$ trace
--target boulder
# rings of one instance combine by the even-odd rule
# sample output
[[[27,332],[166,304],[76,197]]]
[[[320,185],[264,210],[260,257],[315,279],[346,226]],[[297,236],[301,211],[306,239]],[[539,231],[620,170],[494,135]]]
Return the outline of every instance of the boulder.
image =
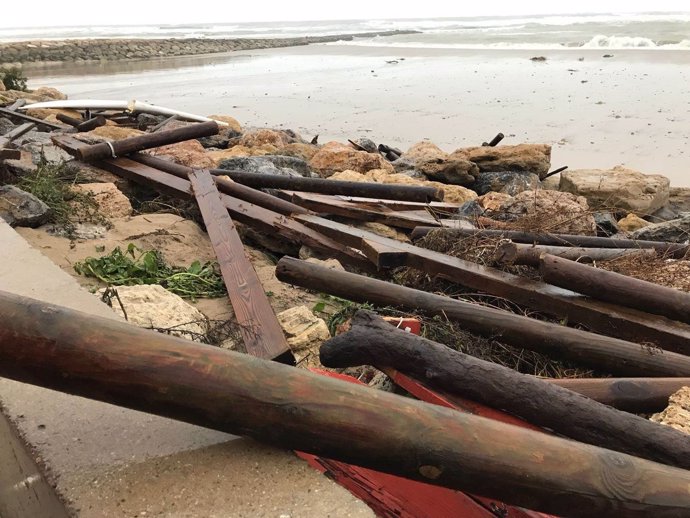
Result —
[[[471,200],[464,203],[458,208],[456,215],[457,217],[473,221],[484,213],[484,209],[483,208],[476,199],[475,200]]]
[[[201,312],[177,295],[168,291],[161,285],[148,285],[120,286],[116,288],[118,298],[111,298],[112,308],[119,316],[126,317],[129,323],[148,329],[167,330],[166,333],[200,342],[207,331],[207,319]],[[105,289],[101,289],[97,294],[102,297]]]
[[[671,187],[669,191],[669,199],[668,206],[677,213],[686,212],[690,212],[690,188],[680,187]]]
[[[107,218],[118,218],[130,216],[133,210],[129,199],[112,183],[89,183],[87,184],[78,184],[73,186],[73,190],[77,192],[90,194],[93,198],[97,206],[100,213]]]
[[[596,235],[596,225],[585,198],[565,192],[542,190],[523,191],[504,204],[499,215],[495,216],[496,219],[518,223],[518,227],[525,230],[572,234]]]
[[[38,108],[25,110],[26,115],[40,119],[44,120],[55,121],[58,114],[62,114],[79,120],[83,119],[81,113],[75,110],[63,109],[56,109]],[[64,123],[57,121],[58,124],[64,124]]]
[[[504,193],[513,196],[525,190],[536,190],[540,188],[541,184],[538,175],[529,172],[519,171],[506,171],[504,172],[487,172],[479,173],[476,181],[472,187],[479,195],[483,195],[492,192]]]
[[[306,360],[308,364],[314,364],[308,360],[317,360],[319,349],[322,343],[330,338],[330,333],[327,325],[325,321],[315,316],[309,308],[305,306],[298,306],[284,311],[276,315],[287,339],[288,344],[292,351],[298,364]]]
[[[186,141],[172,144],[148,150],[149,154],[160,157],[166,157],[179,164],[196,168],[214,168],[216,164],[211,157],[206,154],[205,150],[199,141],[193,139]]]
[[[690,212],[680,213],[680,217],[674,220],[655,224],[651,224],[639,230],[632,232],[631,238],[635,239],[646,240],[676,242],[684,242],[690,240]]]
[[[107,126],[102,126],[91,131],[82,133],[79,135],[94,141],[115,141],[145,134],[145,133],[137,129],[118,126],[114,126],[106,125]]]
[[[422,141],[413,145],[403,154],[401,158],[404,158],[413,162],[443,159],[447,159],[449,155],[438,147],[438,146],[429,141]]]
[[[51,143],[46,144],[34,143],[22,145],[22,149],[30,153],[31,155],[32,162],[37,165],[43,161],[52,162],[65,162],[70,160],[73,158],[67,152]]]
[[[292,156],[309,162],[318,151],[319,147],[315,145],[296,142],[289,144],[278,150],[275,154],[278,154],[286,156]]]
[[[33,96],[37,97],[41,99],[41,101],[60,100],[67,100],[67,95],[54,88],[50,87],[39,87],[31,92]]]
[[[430,179],[449,184],[467,186],[473,184],[479,172],[478,167],[473,163],[461,157],[449,158],[448,154],[429,141],[422,141],[412,146],[397,162],[405,161],[394,166],[397,171],[401,167],[407,167],[411,163],[413,169],[422,173]]]
[[[298,158],[285,156],[265,155],[264,156],[246,157],[238,157],[228,158],[220,161],[218,165],[219,169],[240,171],[258,174],[272,174],[286,176],[310,176],[309,166],[306,162]]]
[[[227,149],[219,150],[210,150],[205,153],[213,160],[216,166],[226,159],[238,157],[245,157],[269,155],[277,153],[279,149],[277,147],[270,145],[266,145],[258,147],[249,148],[244,146],[236,145]]]
[[[3,82],[1,80],[0,83],[0,92],[2,92],[6,91],[6,88]]]
[[[310,263],[318,265],[331,270],[342,271],[346,270],[338,260],[333,258],[325,259],[320,259],[316,257],[309,257],[304,260]],[[301,249],[300,252],[301,255]]]
[[[669,404],[666,409],[659,413],[653,414],[650,420],[676,429],[690,435],[690,387],[683,387],[669,397]]]
[[[212,115],[208,118],[218,121],[223,122],[228,124],[228,126],[221,126],[221,131],[227,128],[238,134],[242,133],[242,128],[239,122],[234,118],[230,116],[224,115]]]
[[[504,193],[492,192],[488,192],[478,198],[478,202],[482,208],[488,211],[493,212],[498,211],[509,201],[513,199],[511,195]]]
[[[668,221],[678,218],[681,212],[687,212],[684,210],[677,210],[668,204],[663,207],[652,214],[648,216],[644,216],[647,220],[653,223]]]
[[[550,168],[551,146],[544,144],[522,144],[509,146],[483,146],[458,149],[451,154],[449,158],[462,158],[475,163],[478,167],[480,172],[517,171],[531,172],[541,178],[547,174]]]
[[[15,128],[15,124],[9,119],[4,117],[0,117],[0,135],[3,135]]]
[[[593,215],[597,229],[597,235],[604,237],[615,235],[620,231],[618,223],[612,214],[608,212],[595,212]]]
[[[297,140],[286,132],[281,130],[263,129],[259,129],[244,133],[239,141],[239,145],[251,148],[266,145],[271,145],[279,148],[297,141]]]
[[[314,155],[309,163],[310,167],[322,177],[329,177],[335,173],[349,170],[361,173],[365,173],[372,170],[383,170],[391,173],[395,172],[393,166],[378,153],[370,153],[363,151],[358,151],[349,146],[334,142],[329,142],[322,147]]]
[[[375,142],[368,138],[359,138],[353,141],[357,147],[367,152],[372,153],[378,153],[378,148]]]
[[[629,213],[626,217],[618,221],[617,225],[620,231],[627,232],[633,232],[646,227],[650,225],[651,223],[641,218],[633,213]]]
[[[5,186],[0,186],[0,218],[4,219],[10,226],[30,227],[35,228],[47,222],[50,210],[47,205],[32,194],[24,191],[13,185],[7,185]]]
[[[616,209],[634,213],[640,216],[651,214],[667,204],[669,197],[669,179],[661,175],[648,175],[618,166],[609,170],[603,170],[597,169],[568,171],[561,173],[560,190],[586,197],[592,208],[609,210]]]

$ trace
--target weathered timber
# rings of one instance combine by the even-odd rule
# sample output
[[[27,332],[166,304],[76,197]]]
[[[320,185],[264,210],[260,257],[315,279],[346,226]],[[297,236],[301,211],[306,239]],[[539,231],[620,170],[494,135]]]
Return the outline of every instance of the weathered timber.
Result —
[[[106,118],[102,115],[98,115],[82,122],[76,127],[79,132],[87,132],[99,127],[106,125]]]
[[[455,214],[461,205],[457,203],[443,202],[416,202],[396,200],[376,199],[355,196],[331,195],[340,200],[355,203],[359,205],[375,207],[385,207],[395,211],[406,211],[429,210],[440,213]]]
[[[246,256],[243,244],[218,192],[212,177],[207,171],[200,170],[190,173],[189,178],[223,277],[246,350],[249,354],[266,359],[276,359],[282,356],[291,357],[289,346],[256,272]]]
[[[449,240],[469,237],[505,239],[509,239],[514,242],[540,245],[563,246],[571,246],[589,248],[638,248],[642,249],[653,248],[662,253],[670,256],[679,258],[684,256],[690,248],[690,245],[666,242],[639,240],[607,238],[607,237],[586,236],[566,234],[534,233],[508,230],[474,229],[445,229],[439,230],[434,227],[419,227],[413,230],[411,237],[414,240],[420,239],[432,231],[438,231]]]
[[[530,318],[505,311],[445,297],[371,278],[346,272],[331,270],[314,264],[283,256],[276,268],[276,274],[279,280],[357,302],[366,302],[382,306],[393,306],[418,311],[431,316],[439,315],[461,324],[469,331],[515,346],[557,356],[614,373],[621,373],[635,376],[654,375],[674,377],[690,377],[690,357],[665,351],[654,351],[637,344],[617,339]]]
[[[580,378],[576,379],[548,379],[549,382],[579,393],[590,398],[618,409],[636,413],[649,413],[658,412],[666,408],[670,396],[684,386],[690,386],[690,378]]]
[[[651,248],[644,249],[636,248],[590,248],[544,245],[533,245],[521,243],[506,242],[498,244],[494,258],[498,263],[520,265],[539,266],[542,254],[550,254],[567,260],[584,262],[605,261],[631,255],[642,255],[652,258],[657,256],[656,250]],[[544,282],[550,282],[546,278]]]
[[[560,173],[568,169],[568,166],[562,166],[550,172],[549,172],[541,178],[542,181],[550,177]]]
[[[690,295],[686,292],[605,270],[581,264],[551,255],[545,254],[540,257],[540,272],[545,282],[587,295],[596,299],[618,304],[658,315],[662,315],[674,320],[690,323]]]
[[[32,122],[39,127],[44,127],[48,128],[52,130],[63,130],[68,129],[68,126],[65,126],[58,124],[53,123],[40,119],[6,108],[0,108],[0,115],[3,115],[13,120],[19,120],[27,122]]]
[[[79,118],[72,117],[61,112],[56,114],[56,119],[61,122],[70,126],[76,128],[85,121],[83,119]]]
[[[217,122],[211,121],[186,126],[170,130],[136,136],[112,142],[106,142],[85,146],[81,146],[75,149],[75,156],[82,161],[91,162],[111,157],[113,158],[130,154],[139,151],[188,140],[217,134],[219,130]]]
[[[234,197],[285,215],[298,214],[308,214],[311,212],[300,206],[250,187],[235,182],[219,176],[213,176],[219,191]],[[136,153],[129,157],[138,162],[171,174],[179,178],[187,179],[189,175],[195,169],[149,155]]]
[[[407,253],[406,265],[481,292],[509,299],[518,304],[582,325],[596,332],[636,342],[643,342],[679,352],[690,353],[690,326],[656,315],[599,301],[555,286],[514,275],[457,258],[383,237],[371,232],[310,215],[299,215],[293,218],[353,248],[361,249],[363,239],[374,241]]]
[[[16,127],[0,137],[0,139],[6,143],[11,142],[16,139],[32,130],[36,125],[32,122],[26,122]]]
[[[289,201],[318,213],[335,215],[357,220],[382,223],[390,226],[407,229],[412,229],[422,224],[430,226],[442,226],[438,220],[426,213],[420,215],[409,211],[398,212],[385,207],[370,207],[362,206],[352,202],[342,201],[332,197],[316,194],[304,194],[299,192],[283,191]]]
[[[233,219],[261,232],[278,235],[290,241],[302,244],[338,259],[341,263],[353,266],[365,271],[375,271],[375,267],[359,252],[351,249],[346,245],[281,214],[238,199],[227,195],[221,195],[222,201]],[[114,174],[135,182],[178,197],[191,198],[191,186],[189,181],[126,158],[102,160],[94,165]]]
[[[690,472],[623,454],[472,416],[407,398],[306,372],[295,368],[174,337],[2,292],[0,296],[0,376],[240,435],[247,435],[265,442],[425,482],[466,491],[532,509],[576,517],[677,517],[690,512]]]
[[[19,160],[21,157],[21,151],[18,149],[7,149],[2,147],[2,142],[0,142],[0,160]]]
[[[215,169],[210,172],[215,175],[227,175],[234,181],[258,189],[267,188],[335,195],[354,196],[368,198],[377,198],[425,203],[433,201],[443,201],[443,190],[433,187],[390,184],[382,184],[371,182],[354,182],[316,178],[292,177],[278,175],[247,173],[249,172]]]
[[[360,310],[354,316],[350,330],[325,342],[319,351],[322,365],[333,368],[342,368],[366,365],[380,365],[391,367],[440,389],[515,415],[532,424],[548,429],[571,439],[686,469],[690,468],[690,441],[685,433],[607,406],[572,391],[494,363],[469,356],[442,345],[401,330],[395,329],[374,313]]]
[[[502,133],[498,133],[491,141],[487,142],[483,142],[482,145],[484,147],[494,147],[500,143],[504,138],[504,134]]]

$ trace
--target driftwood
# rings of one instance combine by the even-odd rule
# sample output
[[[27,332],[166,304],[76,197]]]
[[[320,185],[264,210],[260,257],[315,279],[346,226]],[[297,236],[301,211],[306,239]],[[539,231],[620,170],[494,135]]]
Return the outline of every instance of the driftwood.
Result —
[[[189,178],[226,286],[236,319],[240,326],[240,330],[247,352],[258,357],[268,359],[283,359],[294,362],[281,327],[255,271],[245,254],[244,246],[216,188],[214,181],[208,171],[195,171],[190,174]]]
[[[439,230],[434,227],[417,227],[411,234],[411,239],[416,240],[423,237],[432,231],[436,231],[449,240],[471,237],[483,238],[508,239],[517,243],[558,246],[572,246],[588,248],[654,248],[659,252],[670,256],[679,258],[684,256],[690,248],[690,245],[666,242],[624,239],[566,234],[536,233],[506,230],[476,229],[447,229]]]
[[[341,368],[368,365],[391,367],[415,378],[426,381],[431,386],[510,413],[534,424],[575,440],[686,469],[690,468],[690,441],[685,433],[666,427],[629,413],[619,411],[576,393],[528,375],[518,373],[509,368],[457,352],[446,346],[394,328],[374,313],[366,311],[358,311],[352,320],[350,331],[329,340],[321,346],[320,357],[323,365],[333,368]]]
[[[543,245],[534,245],[519,243],[505,242],[498,245],[494,260],[503,264],[539,266],[542,254],[550,254],[567,260],[584,262],[603,261],[615,259],[633,254],[657,257],[656,249],[649,249],[629,248],[625,249],[617,248],[589,248]],[[544,282],[549,282],[546,278]]]
[[[640,345],[625,341],[526,317],[505,311],[465,302],[346,272],[332,270],[310,263],[283,256],[276,268],[276,274],[279,280],[357,302],[367,302],[383,306],[394,306],[419,311],[428,315],[439,315],[462,324],[468,330],[484,336],[493,337],[507,344],[565,358],[615,373],[626,373],[633,376],[654,375],[674,377],[690,377],[690,357],[659,350],[651,350]]]
[[[576,379],[548,379],[549,382],[584,395],[599,402],[621,410],[637,413],[647,413],[658,412],[666,408],[670,396],[684,386],[690,386],[690,378],[580,378]]]
[[[620,274],[581,264],[551,255],[546,254],[540,258],[540,271],[544,281],[601,300],[641,310],[646,312],[665,316],[674,320],[690,323],[690,294],[685,292]]]
[[[504,138],[504,134],[502,133],[498,133],[491,141],[482,143],[482,146],[485,147],[489,146],[490,147],[494,147],[500,143]]]
[[[105,142],[77,148],[74,155],[80,160],[90,162],[112,157],[113,158],[130,154],[139,151],[188,140],[217,134],[219,130],[217,122],[212,121],[180,127],[176,129],[141,135],[112,142]]]
[[[4,319],[0,331],[0,376],[240,435],[246,435],[282,447],[291,448],[401,476],[492,497],[510,504],[562,515],[589,517],[675,517],[690,513],[690,472],[607,450],[491,421],[391,394],[312,374],[295,368],[135,327],[123,322],[106,319],[0,292],[0,313]]]

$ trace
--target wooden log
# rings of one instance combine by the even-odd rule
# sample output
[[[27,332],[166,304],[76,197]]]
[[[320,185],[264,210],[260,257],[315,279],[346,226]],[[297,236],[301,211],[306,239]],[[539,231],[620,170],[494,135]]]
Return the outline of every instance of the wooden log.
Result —
[[[674,320],[690,323],[690,295],[686,292],[620,274],[581,264],[551,255],[546,254],[541,256],[540,263],[540,272],[545,282],[587,295],[596,299],[606,301],[641,310],[646,312],[665,316]]]
[[[320,349],[321,364],[328,367],[339,368],[372,365],[391,367],[442,390],[515,415],[530,423],[578,441],[685,469],[690,468],[690,441],[687,434],[634,415],[614,409],[569,390],[528,375],[518,373],[509,368],[464,354],[442,345],[395,328],[372,312],[359,310],[353,318],[350,330],[325,342]]]
[[[503,133],[499,133],[489,142],[483,142],[482,145],[484,147],[494,147],[500,143],[504,138],[504,134]]]
[[[98,115],[80,123],[76,128],[80,132],[87,132],[102,126],[106,125],[106,118],[102,115]]]
[[[241,171],[215,169],[210,172],[215,175],[227,175],[234,181],[258,189],[268,188],[292,191],[310,192],[322,194],[352,196],[368,198],[378,198],[426,203],[432,201],[443,201],[443,190],[433,187],[392,184],[382,184],[371,182],[354,182],[316,178],[294,177],[275,175],[250,173]]]
[[[431,210],[438,213],[444,213],[455,214],[461,205],[457,203],[443,202],[416,202],[393,200],[370,198],[356,196],[332,195],[341,201],[356,203],[359,205],[375,207],[386,207],[394,211],[404,211]],[[295,191],[286,191],[290,193]]]
[[[611,260],[630,255],[642,255],[652,258],[657,256],[656,250],[652,248],[643,249],[637,248],[590,248],[524,244],[522,243],[505,242],[498,245],[494,258],[498,263],[519,265],[540,266],[540,257],[544,254],[550,254],[567,260],[584,262],[603,261]]]
[[[485,336],[496,338],[507,344],[569,359],[576,362],[614,373],[626,373],[633,376],[655,375],[673,377],[690,377],[690,357],[670,352],[649,350],[637,344],[613,338],[534,319],[504,311],[425,292],[351,273],[331,270],[314,264],[283,256],[276,268],[276,275],[279,280],[357,302],[366,302],[385,307],[392,306],[418,311],[431,316],[439,315],[462,324],[467,330]]]
[[[412,245],[395,241],[364,230],[310,215],[298,215],[293,218],[353,248],[361,249],[363,239],[367,239],[407,253],[406,265],[481,292],[509,299],[516,303],[574,323],[582,324],[593,331],[631,341],[652,344],[658,347],[690,354],[690,326],[636,310],[595,300],[585,296],[544,283],[521,277]]]
[[[112,157],[113,158],[130,154],[135,152],[183,141],[217,134],[219,130],[217,122],[211,121],[191,125],[171,130],[137,136],[112,142],[105,142],[77,148],[75,156],[80,160],[90,162]]]
[[[661,411],[667,407],[669,398],[674,393],[685,386],[690,386],[690,378],[583,378],[581,379],[547,379],[549,382],[576,392],[602,403],[618,409],[636,413],[651,413]]]
[[[61,112],[60,112],[55,115],[57,120],[75,128],[76,128],[85,121],[83,119],[72,117]]]
[[[294,362],[287,341],[262,285],[252,265],[245,254],[243,244],[217,190],[212,177],[207,171],[195,171],[189,174],[189,178],[220,268],[247,352],[251,355],[266,359],[279,359]]]
[[[446,239],[462,239],[468,237],[507,239],[517,243],[524,243],[540,245],[585,247],[586,248],[652,248],[664,254],[674,257],[681,258],[689,251],[690,245],[666,242],[624,239],[618,239],[603,237],[562,234],[534,233],[505,230],[475,229],[444,229],[440,231]],[[433,227],[418,227],[410,234],[413,240],[420,239],[432,231],[439,231]]]
[[[40,119],[6,108],[0,108],[0,115],[4,115],[12,120],[20,120],[26,122],[32,122],[39,127],[43,127],[48,128],[51,130],[65,130],[69,127],[58,124],[53,123]]]
[[[19,160],[21,157],[21,151],[17,149],[7,149],[0,147],[0,160]]]
[[[98,317],[1,292],[0,297],[0,376],[240,435],[247,435],[265,442],[425,482],[466,491],[532,509],[576,517],[675,517],[690,513],[690,472],[623,454],[499,423],[275,363],[139,328],[126,323]]]

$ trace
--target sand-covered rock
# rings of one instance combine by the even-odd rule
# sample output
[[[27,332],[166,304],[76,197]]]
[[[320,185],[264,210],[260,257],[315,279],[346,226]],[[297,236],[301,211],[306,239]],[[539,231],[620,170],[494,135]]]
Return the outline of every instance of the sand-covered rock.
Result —
[[[653,415],[650,420],[676,429],[690,435],[690,387],[683,387],[669,397],[669,404],[667,408],[661,412]]]
[[[112,183],[91,183],[87,184],[77,184],[72,188],[78,192],[91,194],[98,207],[99,212],[106,218],[118,218],[130,216],[133,210],[129,199]]]
[[[305,306],[298,306],[284,311],[276,315],[287,339],[288,344],[293,353],[297,362],[300,363],[312,356],[317,360],[319,348],[324,341],[330,339],[330,333],[325,321],[315,316],[309,308]]]
[[[690,240],[690,212],[686,212],[681,214],[679,218],[661,223],[651,224],[632,233],[630,237],[634,239],[660,241],[679,242],[685,242]]]
[[[551,152],[551,146],[546,144],[521,144],[494,147],[488,146],[483,146],[458,149],[451,154],[449,158],[462,158],[475,163],[481,172],[516,171],[522,171],[534,173],[541,178],[547,174],[550,168]]]
[[[572,234],[596,235],[596,227],[594,219],[589,209],[587,201],[584,197],[574,195],[570,193],[545,190],[537,190],[535,191],[524,191],[518,194],[501,207],[500,220],[518,222],[518,226],[523,227],[527,230]]]
[[[626,232],[633,232],[641,229],[650,225],[651,223],[641,218],[633,213],[629,213],[625,218],[620,219],[617,223],[619,230]]]
[[[124,318],[126,313],[127,320],[132,324],[145,328],[167,329],[172,335],[200,341],[200,337],[206,333],[207,321],[202,313],[175,294],[168,291],[160,285],[138,285],[134,286],[120,286],[116,288],[118,297],[112,300],[112,307],[115,312]],[[99,290],[98,295],[102,296],[104,290]],[[124,307],[124,313],[119,303]]]
[[[538,176],[533,173],[521,171],[507,171],[503,172],[487,172],[479,173],[476,182],[471,186],[478,194],[483,195],[492,192],[498,192],[507,194],[513,196],[525,190],[536,190],[540,188],[541,184]]]
[[[244,133],[240,139],[239,144],[246,147],[257,147],[267,145],[271,145],[279,148],[296,141],[296,138],[290,136],[287,132],[281,130],[265,129],[259,129]]]
[[[6,88],[3,82],[1,80],[0,83],[0,92],[2,92],[6,91]]]
[[[33,108],[35,109],[28,109],[25,113],[30,116],[50,122],[57,121],[58,124],[64,124],[56,119],[57,114],[61,114],[80,120],[82,119],[81,113],[75,110],[64,109]]]
[[[32,91],[32,95],[39,97],[44,101],[55,100],[65,100],[68,98],[67,95],[60,91],[55,88],[42,86]]]
[[[114,126],[106,125],[107,126],[102,126],[91,131],[80,134],[85,137],[98,141],[116,141],[145,134],[144,132],[137,129],[118,126]]]
[[[684,187],[671,187],[669,191],[669,198],[668,207],[679,213],[684,212],[690,212],[690,188]]]
[[[6,90],[0,93],[0,104],[8,104],[20,99],[25,99],[29,103],[57,100],[63,100],[67,98],[67,96],[55,88],[41,87],[31,92],[14,90]]]
[[[669,179],[661,175],[655,174],[649,175],[620,166],[608,170],[592,169],[568,171],[561,173],[560,190],[586,197],[591,207],[595,209],[619,209],[634,213],[641,216],[651,214],[665,205],[669,199]]]
[[[395,172],[393,166],[378,153],[370,153],[363,151],[358,151],[351,147],[337,142],[329,142],[322,147],[314,155],[309,163],[310,167],[322,177],[329,177],[335,173],[349,170],[361,173],[366,173],[372,170],[383,170],[391,173]]]
[[[287,156],[291,156],[302,159],[309,162],[318,151],[319,147],[315,145],[296,142],[289,144],[278,150],[273,154],[278,154]]]
[[[422,173],[432,180],[450,184],[467,186],[473,184],[479,172],[479,168],[473,163],[461,157],[451,157],[434,144],[428,141],[423,141],[414,145],[400,158],[405,161],[394,167],[398,170],[400,166],[410,163],[414,165],[414,169]]]
[[[47,221],[49,214],[49,207],[42,201],[37,198],[33,195],[13,185],[8,185],[4,186],[0,186],[0,218],[6,221],[9,225],[14,227],[18,226],[35,228],[43,224]]]
[[[437,145],[429,141],[422,141],[413,145],[403,154],[401,158],[405,158],[414,161],[421,161],[443,159],[448,159],[449,154],[440,149]]]
[[[456,203],[460,204],[477,198],[477,193],[464,187],[455,185],[450,185],[414,178],[402,173],[397,173],[391,174],[386,170],[373,170],[364,174],[354,171],[347,170],[333,174],[330,179],[336,180],[360,182],[370,182],[428,186],[443,189],[444,193],[444,201],[450,203]]]
[[[513,196],[505,193],[493,192],[489,192],[477,198],[477,201],[482,208],[486,211],[498,211],[508,202],[513,199]]]
[[[186,166],[198,168],[213,168],[217,165],[207,154],[201,143],[193,139],[182,142],[172,144],[152,149],[148,151],[151,155],[168,158],[175,162]]]
[[[241,124],[233,117],[225,115],[210,115],[209,118],[218,121],[226,123],[228,125],[227,128],[237,133],[241,133],[242,129]],[[225,127],[221,126],[221,130]]]
[[[269,155],[277,154],[279,152],[279,148],[275,146],[266,144],[264,145],[250,148],[245,146],[237,145],[227,149],[217,150],[211,150],[207,151],[207,155],[217,164],[221,163],[223,160],[238,157],[247,157]]]

